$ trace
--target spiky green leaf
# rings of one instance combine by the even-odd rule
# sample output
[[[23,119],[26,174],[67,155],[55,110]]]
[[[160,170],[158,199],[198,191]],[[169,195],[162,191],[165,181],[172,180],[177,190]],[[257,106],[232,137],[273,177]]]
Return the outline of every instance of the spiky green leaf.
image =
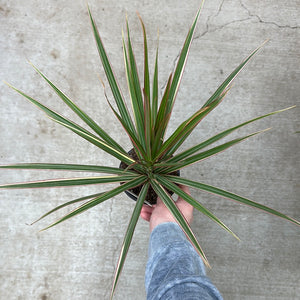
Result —
[[[130,158],[127,154],[123,154],[123,153],[115,149],[111,146],[107,144],[103,141],[90,134],[83,131],[78,128],[73,126],[73,125],[50,118],[54,121],[60,124],[76,133],[91,143],[95,145],[111,155],[122,161],[123,161],[128,164],[131,164],[135,162],[134,160]]]
[[[115,174],[120,175],[129,174],[127,173],[132,174],[133,172],[129,170],[122,170],[118,168],[102,166],[92,165],[67,164],[63,164],[43,163],[20,163],[18,164],[0,165],[0,168],[11,169],[22,169],[45,170],[58,170],[71,171],[94,172],[100,173]]]
[[[8,86],[24,97],[28,100],[33,104],[43,111],[49,117],[59,121],[63,122],[79,129],[81,129],[80,130],[92,135],[89,131],[70,120],[57,113],[49,108],[20,90],[16,88],[10,84],[6,82],[5,82]]]
[[[128,57],[129,59],[130,70],[133,82],[133,86],[135,91],[136,98],[138,107],[141,115],[143,114],[143,100],[139,77],[136,63],[135,56],[133,50],[130,36],[130,32],[127,18],[126,20],[127,38]]]
[[[152,118],[152,122],[153,126],[154,126],[156,122],[156,118],[158,106],[158,42],[156,52],[154,70],[153,78],[152,93],[152,108],[151,106],[152,112],[151,114]]]
[[[147,157],[147,155],[137,136],[134,134],[126,124],[119,114],[117,112],[112,106],[110,102],[108,100],[110,107],[119,121],[123,127],[126,133],[130,139],[132,143],[136,153],[138,156],[140,160]]]
[[[145,26],[142,19],[140,15],[138,14],[139,19],[142,27],[144,42],[144,92],[147,97],[149,100],[150,102],[150,81],[149,72],[148,53],[147,38]]]
[[[112,298],[115,290],[126,258],[132,239],[136,225],[138,221],[143,204],[146,198],[147,192],[149,187],[149,183],[146,183],[143,187],[140,193],[127,228],[124,239],[116,269],[111,294],[111,300]]]
[[[229,148],[251,137],[266,131],[270,129],[270,128],[264,130],[256,132],[240,138],[237,138],[233,140],[220,145],[208,150],[189,157],[185,159],[182,161],[178,162],[176,166],[172,166],[166,170],[168,171],[166,172],[170,173],[183,168],[190,165],[198,162],[205,159],[224,151]],[[168,163],[164,164],[167,165]]]
[[[109,61],[103,44],[96,25],[93,18],[89,8],[88,6],[88,11],[93,31],[94,36],[101,61],[109,83],[111,88],[111,90],[117,105],[121,116],[124,121],[131,130],[133,132],[135,131],[134,126],[124,100],[121,92],[116,80]]]
[[[163,176],[157,176],[157,181],[162,185],[168,189],[172,191],[202,213],[211,219],[231,234],[237,239],[239,239],[236,234],[233,233],[231,229],[227,226],[212,213],[201,204],[192,197],[186,193],[175,184],[171,181]]]
[[[261,119],[281,112],[294,108],[296,106],[292,106],[285,109],[280,110],[263,115],[247,121],[231,128],[224,131],[210,138],[199,144],[192,147],[191,148],[176,155],[172,158],[167,161],[170,163],[177,162],[186,158],[192,155],[202,149],[208,146],[225,137],[234,131],[244,126]]]
[[[249,206],[255,208],[259,209],[263,211],[282,218],[291,222],[295,224],[300,225],[300,222],[275,210],[273,209],[253,201],[248,199],[232,193],[213,186],[198,182],[178,177],[179,176],[173,176],[169,175],[171,176],[165,176],[173,182],[178,184],[187,185],[185,186],[196,188],[207,192],[227,198]]]
[[[205,107],[211,104],[217,98],[230,86],[233,81],[241,71],[251,59],[265,44],[267,41],[264,42],[264,43],[257,48],[240,64],[236,67],[236,68],[224,81],[217,89],[211,97],[207,100],[203,106],[204,107]]]
[[[46,81],[52,88],[61,99],[79,116],[88,126],[92,129],[108,144],[112,146],[120,151],[124,153],[126,153],[126,151],[113,139],[92,119],[71,100],[58,88],[36,67],[31,63],[33,67],[41,77],[45,79]]]
[[[138,143],[143,151],[144,153],[145,149],[145,145],[144,124],[144,119],[143,106],[142,99],[138,97],[136,90],[134,78],[129,61],[125,43],[124,38],[124,36],[122,36],[123,40],[123,47],[124,61],[127,81],[131,102],[136,128],[138,135],[137,137],[133,136],[132,138],[133,139],[138,140]],[[130,132],[130,129],[128,127],[127,132]],[[129,134],[133,135],[133,133]]]
[[[170,95],[168,105],[168,111],[171,112],[177,94],[184,69],[187,59],[191,43],[192,42],[195,30],[204,2],[204,0],[201,3],[200,8],[199,8],[191,26],[189,30],[178,60],[174,73],[174,74],[170,90]]]
[[[106,192],[100,196],[93,199],[85,203],[64,216],[50,225],[43,229],[42,230],[42,231],[50,228],[75,216],[111,198],[125,191],[126,190],[133,188],[144,183],[147,179],[145,176],[138,176],[140,177],[134,179],[115,188],[107,192]]]
[[[77,124],[69,120],[50,109],[31,97],[9,84],[7,82],[7,85],[16,91],[27,99],[47,114],[49,118],[58,123],[68,128],[77,134],[108,153],[125,162],[130,164],[134,162],[128,155],[121,152],[100,139],[88,131]]]
[[[0,188],[10,189],[23,188],[37,188],[54,187],[77,186],[82,185],[101,184],[105,183],[124,182],[131,180],[138,175],[120,175],[118,176],[103,176],[99,177],[81,178],[56,179],[45,180],[29,182],[9,184],[0,185]]]
[[[29,225],[32,225],[36,223],[46,217],[58,210],[59,210],[67,206],[71,205],[75,203],[82,202],[82,201],[101,196],[104,192],[100,193],[98,193],[82,197],[78,198],[75,199],[64,203],[56,207],[40,217],[32,223]]]

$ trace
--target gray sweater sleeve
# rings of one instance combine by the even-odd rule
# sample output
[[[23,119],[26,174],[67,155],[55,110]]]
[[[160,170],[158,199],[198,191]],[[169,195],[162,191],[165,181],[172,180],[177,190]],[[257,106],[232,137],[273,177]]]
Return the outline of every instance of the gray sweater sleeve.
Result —
[[[206,275],[203,261],[190,243],[181,229],[176,223],[169,222],[158,225],[152,232],[150,237],[148,259],[145,277],[145,284],[147,296],[147,300],[179,300],[183,299],[188,300],[194,300],[198,299],[209,300],[216,299],[221,300],[222,296]]]

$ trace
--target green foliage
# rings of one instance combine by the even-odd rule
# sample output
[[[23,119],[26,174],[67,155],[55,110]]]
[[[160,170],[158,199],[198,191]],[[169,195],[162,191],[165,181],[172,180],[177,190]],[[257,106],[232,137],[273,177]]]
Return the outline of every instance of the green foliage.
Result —
[[[189,30],[173,74],[170,75],[161,101],[158,101],[158,49],[156,52],[152,90],[150,86],[147,38],[144,24],[139,15],[142,28],[144,41],[144,82],[142,87],[140,82],[130,37],[129,27],[126,19],[126,28],[127,44],[123,33],[123,53],[128,86],[132,105],[133,119],[118,85],[91,12],[88,7],[89,15],[100,58],[116,104],[117,110],[107,101],[113,112],[122,125],[132,143],[133,147],[138,158],[134,159],[128,155],[127,151],[71,100],[42,73],[35,66],[34,68],[62,100],[83,120],[90,130],[82,127],[52,110],[18,89],[8,84],[12,88],[44,112],[51,119],[59,124],[64,126],[91,143],[118,159],[129,166],[126,170],[112,167],[88,165],[36,163],[0,166],[2,168],[48,170],[84,171],[107,174],[104,176],[81,178],[61,179],[3,185],[0,188],[29,188],[70,186],[88,184],[111,183],[123,183],[110,190],[76,199],[58,206],[42,216],[37,221],[68,205],[88,200],[72,211],[46,228],[51,227],[81,213],[125,191],[138,186],[142,187],[126,232],[122,249],[116,270],[111,296],[112,297],[124,263],[141,209],[150,186],[162,200],[171,212],[205,263],[209,265],[207,260],[189,225],[166,190],[166,188],[184,199],[235,237],[238,238],[224,223],[198,201],[181,190],[177,184],[181,184],[227,198],[281,217],[300,226],[299,222],[279,212],[245,198],[209,185],[172,175],[171,173],[219,153],[236,144],[265,130],[257,132],[240,137],[203,151],[207,147],[214,144],[238,129],[250,123],[291,108],[280,110],[263,115],[226,130],[182,152],[176,152],[200,122],[215,108],[220,104],[230,88],[232,81],[262,46],[253,51],[225,80],[200,109],[193,113],[176,128],[169,138],[165,139],[165,135],[175,101],[202,5],[201,5]]]

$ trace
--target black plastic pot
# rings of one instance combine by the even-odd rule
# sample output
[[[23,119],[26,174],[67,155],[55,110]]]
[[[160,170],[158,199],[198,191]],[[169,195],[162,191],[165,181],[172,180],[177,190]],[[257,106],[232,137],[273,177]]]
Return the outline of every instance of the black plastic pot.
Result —
[[[137,201],[138,196],[136,195],[132,192],[126,190],[125,193],[128,197],[135,201]]]

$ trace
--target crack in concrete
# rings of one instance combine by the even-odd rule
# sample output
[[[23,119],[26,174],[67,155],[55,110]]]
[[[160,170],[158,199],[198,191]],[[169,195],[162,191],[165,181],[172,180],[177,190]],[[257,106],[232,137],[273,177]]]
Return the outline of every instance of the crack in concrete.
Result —
[[[282,25],[279,24],[273,21],[267,21],[262,19],[259,15],[252,13],[248,7],[244,4],[242,0],[239,0],[241,7],[247,12],[248,16],[248,17],[241,19],[231,21],[223,24],[224,25],[218,26],[214,29],[210,30],[210,26],[209,24],[212,18],[214,18],[218,16],[222,10],[225,0],[222,0],[217,12],[214,15],[208,16],[207,21],[205,25],[206,27],[205,31],[197,36],[194,37],[194,40],[200,38],[209,33],[211,33],[224,29],[225,27],[230,25],[236,23],[244,22],[252,19],[255,18],[257,19],[259,23],[273,25],[279,28],[297,29],[300,28],[300,26]]]
[[[242,0],[239,0],[241,7],[245,10],[246,10],[250,18],[256,18],[260,23],[273,25],[279,28],[297,29],[300,28],[300,26],[282,25],[280,25],[273,21],[266,21],[262,19],[259,15],[252,13],[250,9],[244,4]]]
[[[180,51],[177,55],[173,61],[172,74],[174,74],[176,66],[177,66],[178,60],[180,56],[181,52],[181,49]],[[217,13],[213,16],[216,17],[217,17],[221,11],[225,0],[222,0],[222,1],[219,7]],[[163,94],[167,84],[168,80],[166,80],[161,88],[161,95]],[[208,21],[207,19],[206,26],[207,32],[204,33],[207,33],[208,31],[208,23],[210,19],[211,16],[208,16]],[[194,40],[200,37],[201,36],[194,36],[193,39]]]
[[[172,74],[174,74],[176,66],[178,62],[179,56],[180,58],[181,48],[179,52],[173,61]],[[217,13],[213,16],[216,17],[217,17],[221,11],[225,0],[222,0],[222,1],[219,7]],[[168,80],[166,80],[161,88],[161,94],[163,94],[168,82]],[[208,31],[208,23],[210,19],[211,16],[208,16],[206,24],[205,23],[207,32],[204,33],[207,33]],[[200,37],[198,36],[194,36],[192,41]]]
[[[273,21],[266,21],[262,19],[259,15],[255,14],[252,13],[248,7],[244,4],[242,0],[239,0],[241,7],[245,10],[247,11],[248,17],[231,21],[224,24],[213,29],[210,29],[210,25],[209,24],[212,18],[216,18],[221,13],[225,0],[222,0],[216,13],[213,15],[208,16],[207,20],[205,24],[206,29],[202,33],[198,35],[193,37],[193,40],[199,39],[209,33],[213,33],[217,31],[223,30],[226,27],[232,24],[245,22],[255,18],[257,19],[259,23],[273,25],[279,28],[298,29],[300,26],[280,25]],[[177,55],[173,61],[172,73],[173,75],[179,58],[180,57],[181,49],[180,51]],[[166,80],[160,89],[161,95],[163,94],[168,81],[169,80]]]
[[[214,18],[219,17],[217,16],[221,13],[225,0],[222,0],[221,4],[219,6],[218,10],[214,15],[210,16],[208,16],[205,26],[206,26],[206,30],[201,34],[197,36],[194,37],[194,40],[202,37],[208,33],[212,33],[221,30],[227,26],[235,23],[247,21],[248,20],[252,18],[250,16],[246,18],[235,20],[228,22],[220,26],[217,26],[215,29],[211,30],[208,28],[210,27],[209,24],[211,19]]]
[[[217,26],[215,29],[209,30],[209,26],[207,21],[207,25],[206,23],[207,28],[202,34],[198,34],[200,35],[194,37],[194,40],[198,39],[209,33],[213,33],[215,32],[223,29],[229,25],[236,23],[239,23],[247,21],[251,19],[252,18],[248,17],[247,18],[235,20],[231,21],[220,26]]]
[[[181,53],[181,49],[180,51],[177,55],[173,61],[172,71],[172,75],[174,74],[178,61],[179,58]],[[208,24],[210,20],[211,16],[208,16],[208,18],[206,24],[206,28],[205,32],[201,35],[197,36],[194,36],[192,41],[197,39],[209,32],[208,25]],[[220,3],[217,13],[212,17],[217,17],[221,11],[224,4],[225,0],[222,0],[221,5]],[[161,94],[162,96],[164,92],[168,81],[168,79],[167,79],[162,86],[160,90]]]

